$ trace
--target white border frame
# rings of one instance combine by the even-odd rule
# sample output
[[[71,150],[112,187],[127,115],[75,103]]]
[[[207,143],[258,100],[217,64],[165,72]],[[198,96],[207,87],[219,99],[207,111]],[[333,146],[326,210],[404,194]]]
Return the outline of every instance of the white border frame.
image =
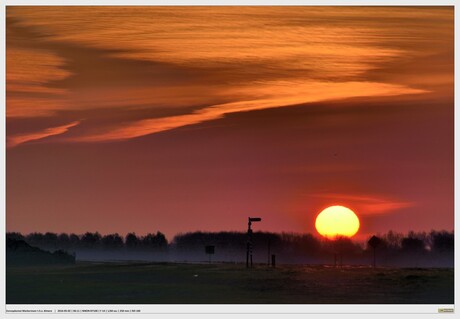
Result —
[[[44,310],[52,310],[53,314],[52,318],[77,318],[97,314],[97,318],[108,318],[121,313],[120,310],[140,310],[140,313],[122,312],[124,317],[134,318],[140,314],[154,314],[167,316],[180,314],[193,318],[200,318],[221,314],[226,317],[237,314],[251,314],[256,317],[277,317],[281,314],[305,318],[305,314],[312,314],[330,317],[351,318],[369,318],[372,313],[372,318],[388,318],[388,314],[397,314],[402,315],[406,318],[431,318],[444,317],[453,318],[452,314],[438,313],[438,308],[453,308],[453,305],[329,305],[253,305],[177,305],[45,305],[6,305],[5,242],[5,235],[0,235],[0,249],[1,253],[0,264],[0,281],[2,288],[0,292],[0,317],[13,318],[30,318],[35,314],[51,314]],[[1,150],[0,162],[2,179],[0,184],[2,192],[0,198],[1,209],[0,228],[0,233],[6,234],[6,112],[6,6],[21,5],[89,5],[93,6],[120,5],[127,5],[186,6],[190,5],[201,6],[217,5],[266,6],[276,5],[281,6],[406,6],[454,6],[455,14],[455,74],[457,79],[459,68],[457,61],[459,46],[458,26],[459,14],[458,6],[451,0],[434,1],[420,0],[388,0],[356,1],[336,0],[332,1],[310,0],[288,0],[284,1],[276,0],[252,0],[248,1],[210,0],[189,0],[175,1],[159,0],[155,1],[139,0],[128,1],[124,0],[67,0],[63,1],[55,0],[6,0],[0,7],[0,17],[4,23],[1,34],[1,43],[0,70],[3,77],[0,86],[2,93],[0,106],[2,111],[2,118],[0,122],[1,138],[0,142]],[[460,207],[456,199],[460,197],[460,192],[457,186],[460,179],[460,173],[456,169],[459,155],[460,133],[457,127],[459,123],[459,113],[455,112],[455,141],[455,161],[454,172],[455,176],[454,197],[454,230],[460,229],[459,220],[456,216]],[[459,281],[456,272],[460,257],[458,253],[460,241],[455,233],[455,305],[460,301]],[[455,94],[455,111],[459,104],[459,96]],[[58,310],[76,310],[72,313],[59,313]],[[455,92],[459,92],[459,83],[455,80]],[[114,313],[107,313],[108,310],[118,311]],[[95,310],[92,312],[81,312],[84,310]],[[36,312],[21,312],[29,310]]]

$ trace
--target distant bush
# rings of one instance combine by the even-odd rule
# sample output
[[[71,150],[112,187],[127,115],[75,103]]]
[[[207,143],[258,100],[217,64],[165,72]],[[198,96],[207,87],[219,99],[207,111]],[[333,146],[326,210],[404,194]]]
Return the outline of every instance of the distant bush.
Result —
[[[31,266],[38,265],[61,264],[75,264],[75,255],[72,255],[62,250],[58,250],[52,253],[29,245],[24,240],[11,238],[7,238],[6,245],[6,260],[7,266]]]
[[[452,232],[443,231],[439,232],[434,232],[434,231],[430,233],[430,235],[432,239],[432,250],[436,252],[453,252],[454,250],[454,233]]]

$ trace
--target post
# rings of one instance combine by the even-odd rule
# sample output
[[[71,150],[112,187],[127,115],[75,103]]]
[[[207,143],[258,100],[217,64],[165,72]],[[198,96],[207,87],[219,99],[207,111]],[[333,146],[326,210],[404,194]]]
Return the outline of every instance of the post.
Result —
[[[276,262],[276,255],[272,254],[274,255],[271,255],[271,259],[272,267],[275,268]]]
[[[376,249],[377,248],[373,247],[373,267],[375,270],[376,266]]]
[[[246,259],[246,268],[249,268],[249,240],[247,243]]]
[[[248,268],[253,266],[252,249],[252,230],[251,228],[252,222],[258,222],[262,219],[257,217],[255,218],[248,217],[248,232],[247,243],[246,262],[246,268]]]
[[[253,267],[252,250],[253,246],[252,248],[252,229],[250,229],[248,230],[249,246],[249,260],[251,269]]]
[[[205,253],[208,254],[209,259],[209,263],[211,263],[211,257],[215,252],[215,246],[213,245],[208,245],[206,246],[205,247]]]
[[[248,228],[247,235],[248,233],[247,242],[247,247],[246,262],[246,266],[247,268],[252,267],[252,231],[251,227],[252,223],[251,222],[251,218],[248,218]]]
[[[270,237],[268,240],[268,256],[267,254],[268,258],[267,265],[270,266],[270,246],[271,242],[270,241]]]
[[[373,267],[375,270],[376,266],[376,248],[381,244],[382,240],[376,236],[373,236],[369,239],[368,244],[369,246],[373,248]]]

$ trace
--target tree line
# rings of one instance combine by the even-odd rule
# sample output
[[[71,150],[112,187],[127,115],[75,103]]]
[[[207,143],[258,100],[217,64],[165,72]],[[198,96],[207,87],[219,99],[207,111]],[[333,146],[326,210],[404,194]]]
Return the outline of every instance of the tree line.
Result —
[[[391,266],[414,267],[418,266],[441,267],[453,267],[454,255],[454,231],[409,232],[405,234],[390,231],[384,234],[376,234],[378,244],[374,249],[368,242],[369,238],[364,242],[357,242],[345,237],[338,237],[332,240],[323,238],[319,238],[310,234],[280,233],[258,232],[253,233],[252,240],[254,253],[258,262],[269,262],[271,254],[275,254],[280,263],[331,264],[370,264],[373,259],[375,251],[377,258],[377,264],[383,266]],[[196,251],[203,252],[204,245],[214,245],[216,252],[227,253],[236,255],[240,254],[246,250],[247,234],[242,232],[192,232],[176,235],[170,244],[175,251],[184,252]]]
[[[104,235],[97,233],[87,232],[80,235],[63,233],[59,234],[50,232],[42,233],[35,232],[25,235],[15,232],[7,233],[7,238],[20,239],[32,246],[50,250],[60,250],[72,251],[80,249],[135,250],[160,251],[204,251],[204,247],[208,245],[214,245],[217,252],[240,252],[246,250],[247,236],[246,232],[204,232],[198,231],[176,235],[169,243],[164,234],[158,231],[144,236],[139,236],[132,232],[123,237],[117,233]],[[359,257],[370,253],[373,249],[366,243],[358,243],[349,238],[341,237],[331,240],[316,237],[310,234],[253,232],[252,240],[255,251],[268,250],[286,256],[309,256],[313,258],[328,256],[338,253],[353,257]],[[377,249],[380,254],[389,258],[414,254],[440,254],[453,256],[454,248],[454,231],[442,231],[420,232],[409,232],[405,234],[390,231],[384,234],[376,234],[379,240]]]
[[[155,233],[150,233],[144,236],[137,236],[134,232],[130,233],[123,237],[117,233],[102,235],[97,232],[89,232],[79,235],[72,233],[71,234],[63,233],[59,234],[50,232],[42,233],[35,232],[26,235],[16,232],[7,233],[7,238],[21,240],[23,240],[32,246],[38,247],[50,250],[55,250],[59,249],[63,250],[94,249],[119,250],[124,248],[134,250],[165,250],[168,246],[168,242],[164,234],[159,231]]]
[[[346,237],[338,237],[333,240],[318,238],[310,234],[255,232],[252,239],[254,246],[259,247],[265,247],[269,245],[274,250],[281,250],[287,252],[298,252],[304,254],[314,254],[326,251],[345,251],[351,253],[361,252],[370,249],[369,245],[355,242],[351,239]],[[406,234],[390,231],[384,234],[379,234],[375,235],[380,239],[378,250],[389,252],[413,252],[417,253],[426,252],[453,252],[454,248],[454,232],[442,231],[433,231],[429,232],[415,232],[411,231]],[[180,234],[175,236],[171,244],[179,249],[198,249],[204,245],[214,245],[223,249],[245,249],[246,245],[247,237],[246,233],[238,232],[189,232],[191,233]]]

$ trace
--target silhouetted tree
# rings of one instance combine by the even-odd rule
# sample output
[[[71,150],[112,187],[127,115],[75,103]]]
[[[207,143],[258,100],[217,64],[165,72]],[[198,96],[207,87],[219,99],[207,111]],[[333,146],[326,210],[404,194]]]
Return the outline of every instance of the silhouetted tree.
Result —
[[[143,237],[142,236],[141,242],[143,247],[146,248],[161,249],[166,247],[167,245],[167,241],[165,235],[160,232],[158,232],[155,234],[150,233]]]
[[[62,249],[63,248],[69,248],[70,246],[70,240],[69,236],[65,233],[61,233],[57,238],[58,245],[57,246]]]
[[[104,248],[109,249],[118,249],[123,247],[123,241],[121,237],[118,233],[114,233],[116,234],[109,234],[102,237],[101,241],[103,245]]]
[[[432,240],[432,250],[436,252],[453,252],[454,250],[454,233],[452,232],[450,233],[446,231],[437,232],[433,231],[429,234]]]
[[[425,244],[424,243],[421,239],[413,237],[406,237],[402,239],[401,246],[403,251],[406,252],[419,253],[424,251]]]
[[[78,248],[80,245],[80,237],[77,235],[72,233],[72,234],[69,235],[69,241],[70,247],[74,248]]]
[[[57,245],[57,241],[58,237],[56,233],[46,232],[44,236],[44,238],[46,245],[51,246],[55,246]]]
[[[387,250],[385,249],[396,251],[400,249],[401,247],[401,243],[403,236],[404,238],[403,234],[394,232],[390,230],[389,232],[381,236],[378,237],[382,239],[381,248],[383,250]]]
[[[292,237],[294,238],[294,239],[292,243],[293,249],[295,251],[303,254],[303,253],[312,255],[317,253],[320,249],[320,241],[310,234],[304,234],[300,235],[298,234]],[[285,240],[286,237],[285,237],[283,233],[281,239]]]
[[[8,232],[6,233],[6,237],[7,239],[20,240],[25,240],[25,238],[21,233],[17,232]]]
[[[155,242],[158,248],[163,248],[167,247],[168,243],[168,242],[165,235],[162,233],[158,231],[157,232],[155,236]]]
[[[125,242],[127,248],[138,248],[140,245],[140,241],[139,239],[134,232],[130,233],[129,233],[126,235]]]
[[[345,255],[350,255],[355,253],[361,249],[355,244],[353,242],[350,238],[342,236],[337,236],[333,241],[333,246],[335,251],[340,254]]]
[[[93,233],[89,232],[87,232],[82,236],[80,241],[82,246],[86,248],[96,248],[100,246],[101,239],[101,235],[97,232]]]
[[[33,246],[40,247],[44,247],[45,245],[44,235],[41,233],[33,232],[35,233],[31,233],[26,236],[26,242],[31,245]]]

